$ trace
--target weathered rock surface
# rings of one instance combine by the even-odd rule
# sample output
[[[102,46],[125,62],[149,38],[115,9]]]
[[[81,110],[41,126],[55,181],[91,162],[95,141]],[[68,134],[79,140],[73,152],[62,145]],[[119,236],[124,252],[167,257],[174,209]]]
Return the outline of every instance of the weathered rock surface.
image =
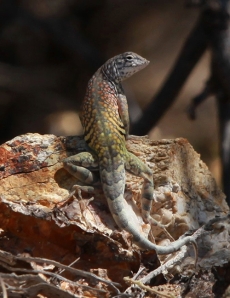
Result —
[[[15,255],[26,252],[35,257],[49,258],[68,265],[79,257],[79,261],[74,267],[96,273],[124,285],[123,277],[128,276],[137,271],[141,263],[152,262],[145,267],[149,270],[156,269],[155,252],[140,253],[138,248],[132,244],[132,237],[127,233],[118,229],[108,209],[107,204],[100,186],[92,195],[79,191],[73,196],[67,200],[73,186],[77,181],[62,168],[61,160],[67,156],[86,150],[84,140],[80,137],[57,137],[53,135],[25,134],[7,142],[0,147],[0,220],[1,232],[0,249],[7,251]],[[229,209],[225,201],[225,196],[217,186],[207,167],[200,159],[187,140],[183,139],[152,141],[145,137],[138,137],[130,136],[127,145],[128,149],[149,165],[154,174],[156,200],[152,208],[152,217],[165,226],[175,240],[189,230],[196,230],[215,216],[222,217],[228,215]],[[230,261],[228,222],[214,226],[216,230],[203,237],[198,238],[199,256],[198,266],[203,270],[209,270],[214,266],[222,266]],[[127,209],[130,215],[130,219],[135,221],[147,238],[150,227],[143,222],[141,217],[140,206],[142,179],[131,175],[127,174],[126,191]],[[156,243],[164,245],[168,243],[167,236],[157,227],[152,227],[150,234],[155,238]],[[96,287],[104,289],[100,284]],[[209,282],[214,283],[215,279]],[[182,265],[180,270],[184,270]]]

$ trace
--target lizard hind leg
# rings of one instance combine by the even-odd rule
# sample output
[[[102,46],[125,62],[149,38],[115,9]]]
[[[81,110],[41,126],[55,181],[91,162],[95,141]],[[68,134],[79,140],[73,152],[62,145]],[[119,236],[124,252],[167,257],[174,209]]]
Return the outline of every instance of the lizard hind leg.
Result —
[[[171,241],[174,241],[173,237],[169,234],[164,225],[161,224],[151,217],[150,213],[152,205],[152,201],[154,200],[154,196],[153,191],[154,190],[153,175],[151,169],[132,153],[128,152],[128,155],[126,159],[126,170],[132,174],[136,176],[141,177],[144,179],[144,183],[142,189],[142,213],[143,219],[145,222],[158,227],[163,230],[163,231]]]
[[[63,163],[63,167],[73,176],[79,181],[86,185],[91,185],[87,188],[91,191],[93,190],[93,187],[89,187],[99,182],[98,167],[98,163],[96,159],[91,153],[87,152],[82,152],[80,153],[66,158],[62,161]]]
[[[153,191],[154,187],[153,180],[153,175],[151,169],[132,153],[128,152],[127,156],[126,161],[125,167],[127,171],[136,176],[141,177],[145,180],[144,181],[142,189],[142,214],[143,218],[146,223],[150,223],[152,218],[151,218],[150,214],[153,198],[154,200]]]

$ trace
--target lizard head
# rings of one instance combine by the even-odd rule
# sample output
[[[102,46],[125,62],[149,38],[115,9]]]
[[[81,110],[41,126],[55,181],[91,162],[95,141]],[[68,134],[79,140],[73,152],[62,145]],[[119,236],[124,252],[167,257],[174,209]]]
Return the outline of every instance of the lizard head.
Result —
[[[110,79],[112,78],[115,81],[122,81],[128,78],[133,75],[133,74],[146,67],[149,63],[149,61],[137,54],[132,52],[126,52],[124,53],[116,56],[108,60],[103,66],[103,70]]]

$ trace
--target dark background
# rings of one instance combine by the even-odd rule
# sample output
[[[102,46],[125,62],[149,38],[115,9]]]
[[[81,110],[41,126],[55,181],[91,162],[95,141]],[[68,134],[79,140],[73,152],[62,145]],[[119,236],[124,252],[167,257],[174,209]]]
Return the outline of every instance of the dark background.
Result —
[[[81,133],[81,128],[78,116],[78,111],[86,89],[87,82],[96,70],[109,58],[125,51],[134,51],[151,61],[150,66],[123,83],[129,101],[131,118],[134,122],[160,87],[172,66],[185,40],[196,21],[199,14],[199,8],[186,8],[183,0],[109,0],[105,1],[85,0],[26,0],[22,1],[10,0],[1,0],[0,5],[0,139],[1,143],[21,134],[29,132],[50,133],[57,135],[72,135]],[[187,138],[205,161],[216,178],[220,182],[220,164],[218,152],[218,128],[215,101],[213,97],[202,103],[197,112],[197,119],[193,121],[189,120],[185,111],[191,99],[201,91],[209,75],[210,52],[206,52],[193,72],[173,106],[167,112],[155,128],[150,131],[149,136],[154,139],[183,137]]]

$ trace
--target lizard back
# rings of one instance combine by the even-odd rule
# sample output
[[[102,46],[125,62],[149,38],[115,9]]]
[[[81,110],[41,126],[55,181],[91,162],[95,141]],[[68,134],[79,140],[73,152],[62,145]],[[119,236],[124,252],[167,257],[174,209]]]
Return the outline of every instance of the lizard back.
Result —
[[[117,100],[118,96],[116,88],[108,81],[104,79],[100,68],[89,82],[82,108],[81,119],[84,130],[84,137],[90,148],[98,155],[99,159],[104,157],[108,148],[119,150],[117,151],[123,151],[125,139],[125,130],[119,114],[119,110]]]

